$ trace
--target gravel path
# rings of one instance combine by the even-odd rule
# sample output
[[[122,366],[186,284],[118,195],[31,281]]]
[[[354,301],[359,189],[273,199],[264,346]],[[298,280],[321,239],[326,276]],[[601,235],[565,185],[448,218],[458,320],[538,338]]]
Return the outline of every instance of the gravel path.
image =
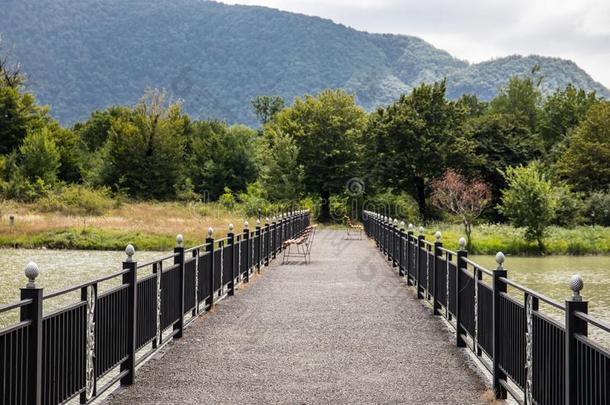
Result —
[[[230,298],[220,302],[210,314],[197,320],[186,330],[183,338],[169,344],[156,356],[138,370],[135,384],[110,397],[108,402],[116,404],[277,404],[376,404],[380,403],[425,404],[485,404],[486,387],[479,375],[470,368],[467,356],[454,347],[451,335],[440,320],[431,315],[431,310],[420,304],[393,272],[370,240],[344,240],[344,231],[321,231],[316,236],[311,263],[281,265],[279,260]]]

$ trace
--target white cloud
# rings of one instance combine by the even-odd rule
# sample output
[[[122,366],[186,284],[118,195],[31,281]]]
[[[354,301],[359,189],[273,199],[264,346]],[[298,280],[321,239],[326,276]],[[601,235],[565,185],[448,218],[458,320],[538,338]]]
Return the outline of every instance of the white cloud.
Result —
[[[610,88],[610,0],[427,0],[241,0],[225,2],[231,4],[259,5],[326,18],[362,30],[373,32],[395,33],[418,36],[460,58],[475,62],[512,54],[537,54],[566,58],[574,61],[594,78]]]

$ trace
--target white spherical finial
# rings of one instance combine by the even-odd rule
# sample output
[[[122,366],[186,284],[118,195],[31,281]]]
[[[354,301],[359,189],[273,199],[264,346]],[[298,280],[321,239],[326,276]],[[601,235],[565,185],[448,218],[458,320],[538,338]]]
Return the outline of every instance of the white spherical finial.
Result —
[[[419,234],[422,235],[424,234],[424,230],[425,230],[423,226],[420,226],[419,229]]]
[[[248,221],[245,221],[243,227],[244,229],[248,229],[249,228],[249,224]]]
[[[257,227],[260,226],[261,223],[259,219],[256,220],[256,225]]]
[[[228,227],[229,231],[230,232],[232,233],[234,229],[234,226],[231,222]]]
[[[36,288],[35,280],[36,278],[39,274],[39,269],[36,263],[32,262],[29,262],[26,266],[24,271],[25,275],[28,279],[28,283],[26,284],[26,288]]]
[[[573,275],[570,279],[569,284],[570,288],[573,292],[572,300],[575,301],[582,301],[582,297],[579,292],[583,289],[584,285],[583,278],[579,275]]]
[[[273,216],[272,221],[275,222],[276,222],[277,217],[275,216]]]
[[[207,233],[208,237],[211,238],[213,234],[214,231],[212,227],[209,227]]]
[[[182,234],[178,234],[176,237],[176,240],[177,246],[181,247],[184,239]]]
[[[460,249],[460,250],[464,250],[466,246],[466,239],[462,237],[461,237],[458,242]]]
[[[398,224],[398,220],[395,218],[393,221],[394,226],[397,226]]]
[[[400,224],[400,229],[404,230],[405,226],[405,222],[403,221],[401,221]]]
[[[505,261],[505,256],[502,252],[498,252],[495,257],[496,262],[498,265],[498,269],[502,269],[503,268],[503,264]]]
[[[412,232],[413,232],[414,228],[414,225],[411,223],[409,223],[408,226],[408,230]]]
[[[442,236],[440,231],[436,231],[435,236],[436,241],[439,242],[441,241],[441,236]]]
[[[135,249],[133,245],[130,244],[126,246],[125,252],[127,256],[126,262],[132,262],[133,260],[133,258],[132,258],[135,253]]]
[[[265,220],[265,224],[269,224],[270,220],[269,217],[266,217]]]

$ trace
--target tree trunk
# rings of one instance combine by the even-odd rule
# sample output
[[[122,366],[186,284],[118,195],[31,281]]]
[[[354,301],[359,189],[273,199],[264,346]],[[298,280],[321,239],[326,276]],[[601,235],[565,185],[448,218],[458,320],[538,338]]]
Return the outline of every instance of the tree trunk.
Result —
[[[330,221],[330,192],[326,191],[322,191],[321,194],[321,200],[322,198],[319,220],[320,222],[325,223]]]
[[[427,220],[426,198],[425,197],[425,188],[424,179],[420,177],[415,177],[415,185],[418,205],[421,217],[424,221]]]

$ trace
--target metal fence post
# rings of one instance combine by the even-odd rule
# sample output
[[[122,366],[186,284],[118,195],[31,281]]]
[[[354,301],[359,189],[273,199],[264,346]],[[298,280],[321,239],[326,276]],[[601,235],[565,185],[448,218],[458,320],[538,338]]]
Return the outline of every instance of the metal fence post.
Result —
[[[248,221],[245,221],[243,227],[243,235],[242,239],[244,244],[244,248],[246,248],[241,250],[246,254],[246,267],[244,277],[244,282],[249,282],[250,268],[251,257],[250,253],[251,253],[250,245],[251,243],[250,238],[250,234]]]
[[[502,267],[505,260],[504,254],[499,251],[496,255],[497,268],[493,272],[493,286],[492,321],[493,325],[492,358],[492,384],[496,399],[506,399],[507,395],[506,389],[501,385],[500,381],[506,381],[506,375],[501,369],[499,365],[499,357],[501,348],[502,338],[500,331],[501,320],[500,301],[501,294],[507,292],[507,286],[501,278],[507,278],[507,271]]]
[[[213,228],[209,226],[208,231],[208,236],[206,239],[206,250],[209,255],[209,261],[208,268],[209,276],[208,280],[210,295],[208,299],[208,311],[212,309],[214,305],[214,247]]]
[[[273,216],[271,227],[271,258],[274,259],[276,258],[276,226],[277,228],[276,220],[276,216]]]
[[[404,233],[405,222],[401,220],[400,224],[398,242],[399,240],[399,261],[398,259],[399,275],[401,277],[405,275],[404,266],[404,249],[405,231]]]
[[[255,242],[254,245],[255,250],[254,257],[256,264],[257,272],[260,273],[260,272],[262,261],[261,249],[262,245],[261,228],[261,224],[259,219],[256,220],[255,235],[255,241],[257,240],[258,240],[258,248],[256,247],[257,243]]]
[[[180,315],[178,320],[173,326],[173,330],[177,331],[175,335],[174,334],[174,339],[178,339],[182,337],[183,334],[185,305],[184,301],[185,297],[185,287],[184,283],[185,277],[185,260],[184,247],[182,246],[183,240],[183,235],[177,235],[176,240],[177,245],[174,249],[174,264],[178,265],[179,273],[180,299],[178,304],[180,307]]]
[[[25,268],[25,274],[28,280],[25,288],[21,288],[20,296],[21,300],[32,299],[31,303],[20,308],[20,320],[25,321],[29,320],[31,322],[29,327],[27,345],[27,369],[28,371],[25,383],[28,387],[27,392],[27,404],[32,405],[39,405],[42,401],[42,336],[43,300],[43,289],[36,286],[35,280],[39,273],[39,268],[35,263],[31,262]]]
[[[588,325],[586,321],[579,318],[574,314],[577,312],[588,313],[588,302],[579,294],[584,285],[582,278],[578,275],[573,275],[570,280],[569,285],[573,293],[572,297],[565,301],[565,326],[566,330],[565,347],[565,405],[577,404],[577,384],[579,376],[579,366],[577,363],[577,344],[576,335],[588,336]]]
[[[420,226],[419,230],[419,234],[417,243],[416,254],[416,259],[417,289],[417,299],[422,299],[425,297],[422,285],[423,274],[422,273],[421,252],[423,247],[425,250],[425,245],[423,241],[425,241],[424,228]]]
[[[390,233],[390,241],[388,249],[388,261],[392,261],[392,267],[396,267],[395,252],[395,246],[397,226],[398,222],[397,219],[392,219],[394,220],[391,220],[389,225]]]
[[[266,217],[265,220],[265,226],[264,231],[265,237],[264,252],[265,262],[265,266],[269,266],[270,260],[270,243],[271,239],[270,225],[270,221],[268,217]]]
[[[123,269],[129,271],[122,276],[122,282],[129,285],[128,290],[127,336],[127,358],[120,364],[120,371],[129,371],[119,382],[123,385],[132,385],[135,379],[136,352],[137,310],[137,263],[132,259],[135,251],[132,245],[128,245],[126,249],[127,258],[123,263]]]
[[[411,275],[414,271],[413,267],[414,263],[414,260],[412,260],[414,252],[414,237],[413,239],[414,230],[413,232],[414,227],[412,223],[408,224],[407,239],[407,263],[406,267],[407,273],[407,285],[413,285],[414,281],[411,277]]]
[[[434,260],[432,268],[433,277],[432,279],[433,285],[432,289],[433,293],[433,315],[441,315],[441,305],[438,300],[438,296],[439,286],[438,279],[440,259],[439,258],[442,253],[440,249],[442,247],[441,236],[442,236],[440,231],[436,231],[435,236],[434,251],[433,254]]]
[[[235,239],[233,231],[234,227],[232,223],[228,227],[229,231],[227,235],[227,243],[229,247],[228,251],[230,256],[229,262],[231,267],[231,280],[229,284],[229,288],[228,295],[230,296],[234,295],[235,291],[235,281],[236,277],[235,266]]]
[[[456,319],[456,347],[466,347],[466,344],[464,340],[461,335],[461,315],[460,294],[463,288],[461,284],[461,270],[463,263],[463,259],[467,257],[467,251],[465,250],[466,242],[465,238],[460,238],[458,243],[459,245],[459,250],[457,251],[456,278],[456,290],[454,295],[456,302],[456,306],[455,304],[456,311],[455,315]]]

